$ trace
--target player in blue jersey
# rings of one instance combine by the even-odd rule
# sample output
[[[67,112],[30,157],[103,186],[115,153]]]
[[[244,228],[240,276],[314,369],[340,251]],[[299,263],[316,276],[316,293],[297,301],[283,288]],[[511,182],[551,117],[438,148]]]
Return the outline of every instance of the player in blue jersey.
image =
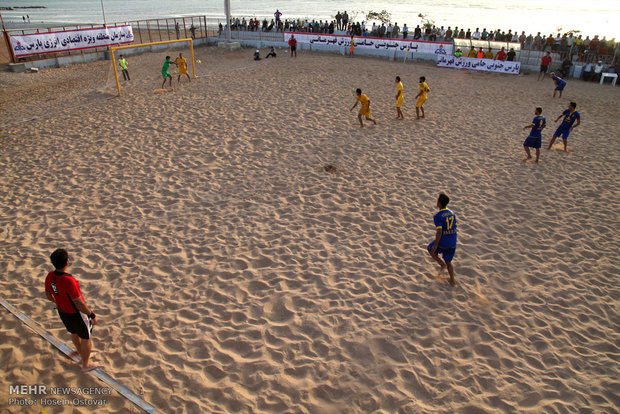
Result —
[[[435,240],[430,243],[427,248],[432,258],[440,265],[442,270],[447,267],[448,272],[450,277],[449,281],[450,285],[455,286],[454,272],[452,261],[455,252],[457,241],[457,222],[455,214],[450,210],[446,208],[450,200],[447,195],[441,193],[438,198],[437,202],[437,206],[440,210],[434,217],[434,221],[436,228],[436,233]],[[439,258],[438,253],[442,253],[443,259]]]
[[[552,146],[558,136],[562,136],[564,147],[564,151],[567,151],[567,139],[571,131],[576,127],[580,125],[580,114],[576,110],[576,102],[571,102],[566,110],[555,120],[556,124],[560,118],[564,118],[562,122],[555,132],[549,144],[547,149],[551,149]]]
[[[554,71],[550,73],[552,79],[554,82],[556,87],[555,87],[553,95],[553,98],[555,98],[557,92],[559,92],[559,98],[563,97],[562,96],[562,92],[567,83],[566,81],[556,75]]]
[[[536,152],[536,157],[535,162],[539,162],[540,150],[542,142],[541,134],[546,125],[546,121],[542,115],[542,108],[538,107],[535,110],[535,116],[531,124],[527,125],[523,129],[531,128],[531,131],[529,135],[526,139],[523,144],[524,149],[527,155],[523,161],[526,161],[532,158],[529,147],[535,148]]]

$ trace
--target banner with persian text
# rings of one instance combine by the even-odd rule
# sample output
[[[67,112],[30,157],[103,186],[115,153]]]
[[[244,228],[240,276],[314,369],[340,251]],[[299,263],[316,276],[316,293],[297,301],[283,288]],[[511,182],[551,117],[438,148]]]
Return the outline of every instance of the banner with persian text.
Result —
[[[514,74],[518,75],[520,71],[520,62],[516,61],[501,61],[489,59],[482,59],[461,57],[449,56],[437,56],[437,67],[446,67],[458,69],[465,69],[501,73]]]
[[[415,53],[443,55],[451,55],[453,52],[453,44],[444,42],[419,41],[406,39],[395,39],[354,36],[354,45],[355,49],[396,50]],[[350,47],[351,43],[351,37],[344,35],[337,35],[313,33],[285,32],[284,36],[287,43],[293,34],[298,43],[310,44],[314,46],[341,46]]]
[[[134,41],[132,26],[127,25],[125,26],[120,26],[90,29],[83,29],[67,31],[50,32],[20,35],[11,35],[10,38],[12,48],[16,57],[22,57],[34,55],[109,46],[130,43]]]

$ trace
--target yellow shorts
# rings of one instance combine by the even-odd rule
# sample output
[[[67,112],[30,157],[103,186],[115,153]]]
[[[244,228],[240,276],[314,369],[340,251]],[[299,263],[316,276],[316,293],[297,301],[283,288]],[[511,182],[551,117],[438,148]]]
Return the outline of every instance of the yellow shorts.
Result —
[[[179,67],[178,75],[179,73],[179,75],[188,74],[187,68],[185,67]]]
[[[425,102],[426,102],[427,98],[428,97],[421,97],[423,96],[419,97],[416,103],[416,108],[418,108],[422,107]]]
[[[365,119],[370,119],[370,108],[361,108],[358,115],[360,116],[364,116],[367,118]]]
[[[402,95],[397,99],[396,103],[396,107],[398,108],[402,107],[403,101],[404,101],[404,97]]]

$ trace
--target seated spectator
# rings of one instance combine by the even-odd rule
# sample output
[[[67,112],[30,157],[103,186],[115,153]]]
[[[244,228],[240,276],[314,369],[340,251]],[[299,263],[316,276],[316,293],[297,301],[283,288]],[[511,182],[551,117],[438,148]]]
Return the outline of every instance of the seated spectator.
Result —
[[[505,61],[507,56],[504,50],[506,48],[502,47],[500,51],[496,54],[495,59],[496,60]]]
[[[470,50],[467,57],[472,58],[476,58],[477,54],[477,53],[474,47],[472,46],[470,49]]]
[[[568,57],[563,61],[559,70],[558,71],[561,77],[566,78],[567,78],[572,64],[571,60]]]
[[[270,58],[268,57],[273,57],[275,58],[277,56],[275,51],[273,46],[272,48],[271,46],[270,51],[266,56],[265,59]]]
[[[479,59],[483,59],[485,55],[483,49],[484,48],[479,48],[479,49],[476,56]]]
[[[462,57],[463,54],[460,48],[457,48],[454,54],[456,58],[457,57]]]
[[[511,48],[509,52],[507,54],[506,60],[509,61],[513,61],[515,60],[516,52],[515,53],[514,48]]]
[[[494,55],[492,49],[492,48],[489,47],[485,55],[485,59],[493,59]]]
[[[422,36],[422,32],[420,26],[418,25],[414,30],[414,39],[417,40],[421,38]]]
[[[260,55],[260,51],[257,49],[254,54],[254,60],[256,61],[261,60]]]

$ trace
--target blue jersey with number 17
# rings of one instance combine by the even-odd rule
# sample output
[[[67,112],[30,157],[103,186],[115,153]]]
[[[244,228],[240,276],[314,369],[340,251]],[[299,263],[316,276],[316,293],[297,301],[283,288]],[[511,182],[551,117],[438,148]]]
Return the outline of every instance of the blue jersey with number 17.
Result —
[[[434,217],[434,222],[437,229],[442,229],[442,235],[438,247],[455,248],[457,243],[457,222],[455,214],[451,210],[444,208],[439,211]]]

